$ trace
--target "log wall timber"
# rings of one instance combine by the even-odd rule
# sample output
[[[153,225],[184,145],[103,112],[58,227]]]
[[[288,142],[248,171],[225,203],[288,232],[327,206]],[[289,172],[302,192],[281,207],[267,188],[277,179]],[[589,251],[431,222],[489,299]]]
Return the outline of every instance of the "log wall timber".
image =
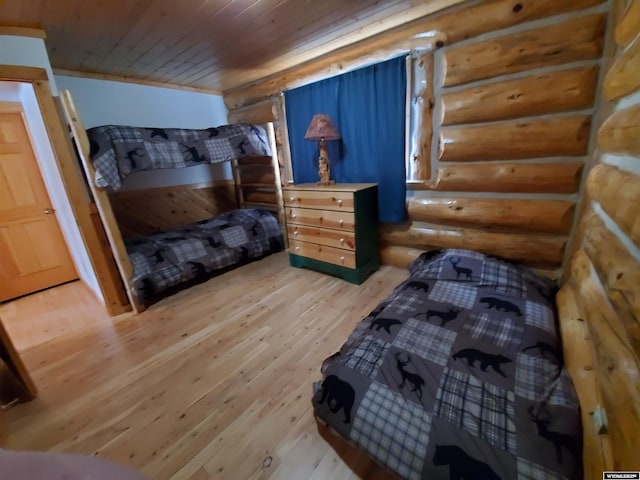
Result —
[[[581,156],[587,153],[590,130],[590,116],[582,115],[573,115],[547,119],[523,120],[500,122],[483,125],[443,127],[440,132],[442,149],[441,161],[466,161],[518,159],[563,156]]]
[[[464,123],[491,121],[583,109],[591,107],[593,103],[598,73],[598,69],[592,66],[556,72],[545,73],[512,80],[500,81],[476,87],[456,91],[442,95],[443,125],[453,125]]]
[[[417,141],[417,151],[412,158],[412,164],[410,169],[410,176],[409,180],[426,180],[430,179],[431,173],[431,154],[433,138],[433,112],[435,104],[434,99],[434,87],[433,82],[427,82],[417,98],[420,105],[419,117],[416,121],[421,125]],[[418,64],[429,76],[433,78],[435,65],[433,52],[426,52],[418,57]]]
[[[381,239],[384,244],[426,249],[435,248],[460,248],[473,250],[492,255],[496,255],[541,267],[552,267],[561,262],[565,240],[563,235],[491,232],[465,228],[450,228],[437,225],[415,222],[410,226],[384,225],[381,229]]]
[[[628,468],[637,463],[637,447],[640,443],[640,431],[636,428],[640,423],[640,383],[638,355],[633,349],[617,314],[612,308],[608,298],[602,288],[593,271],[593,267],[589,258],[583,250],[578,251],[572,262],[572,281],[578,291],[580,302],[584,307],[596,354],[596,372],[602,387],[601,389],[608,420],[607,430],[613,447],[614,456],[614,470]]]
[[[489,229],[511,228],[521,230],[541,232],[567,234],[571,228],[575,204],[569,201],[501,199],[442,197],[433,198],[411,198],[408,202],[408,213],[413,220],[420,221],[435,222],[448,225],[460,226],[483,227]]]
[[[635,1],[631,1],[621,20],[615,28],[615,39],[618,45],[624,46],[629,44],[640,31],[640,2]]]
[[[228,124],[240,123],[263,124],[275,121],[274,108],[274,103],[270,100],[256,104],[241,109],[237,109],[228,113]]]
[[[640,105],[636,105],[616,112],[605,121],[598,132],[598,145],[604,152],[616,154],[635,155],[640,155]]]
[[[596,361],[594,342],[585,319],[584,307],[572,285],[568,284],[559,291],[556,298],[559,314],[562,319],[559,325],[560,334],[563,339],[575,339],[571,342],[564,342],[563,353],[565,367],[571,372],[572,381],[579,395],[583,428],[583,450],[590,453],[583,456],[584,479],[591,480],[601,479],[600,472],[610,470],[613,463],[613,454],[608,434],[598,432],[593,422],[593,413],[599,406],[604,404],[601,388],[597,374],[594,368]]]
[[[637,469],[640,444],[640,223],[636,218],[640,199],[640,153],[637,142],[638,106],[638,42],[640,26],[640,3],[634,1],[621,18],[614,17],[615,39],[619,48],[608,53],[614,61],[605,76],[602,88],[604,92],[599,108],[611,116],[602,120],[597,140],[602,151],[594,151],[594,163],[600,163],[590,171],[586,181],[585,202],[572,242],[570,265],[565,271],[564,284],[558,295],[558,305],[566,365],[577,391],[583,414],[585,478],[599,478],[602,470]],[[603,429],[595,427],[590,417],[598,409],[604,409],[608,420]],[[583,335],[571,335],[576,322],[582,323]],[[579,352],[590,356],[587,361],[570,352]],[[617,104],[604,102],[608,99],[620,100]],[[593,373],[585,376],[585,369]]]
[[[438,168],[438,174],[435,184],[424,184],[411,185],[413,189],[459,192],[538,193],[548,193],[571,194],[579,191],[583,162],[539,163],[497,162],[471,164],[444,164]]]
[[[638,245],[640,245],[640,218],[638,214],[640,202],[640,176],[627,171],[623,171],[611,165],[600,164],[592,170],[587,181],[587,193],[592,200],[598,202],[604,210],[619,226],[626,235]]]
[[[604,93],[609,100],[616,100],[630,94],[640,88],[640,75],[637,73],[640,72],[640,36],[636,36],[632,44],[628,46],[619,58],[614,63],[606,75],[604,83]]]
[[[446,68],[443,86],[451,86],[511,73],[521,72],[540,67],[565,64],[573,61],[595,59],[599,58],[602,52],[602,42],[606,17],[605,15],[592,15],[550,26],[532,29],[521,33],[506,35],[493,39],[449,49],[446,53]]]
[[[209,218],[219,213],[225,212],[237,207],[235,187],[233,181],[220,181],[208,184],[184,185],[112,193],[109,197],[114,214],[123,236],[128,237],[148,234],[181,226]]]

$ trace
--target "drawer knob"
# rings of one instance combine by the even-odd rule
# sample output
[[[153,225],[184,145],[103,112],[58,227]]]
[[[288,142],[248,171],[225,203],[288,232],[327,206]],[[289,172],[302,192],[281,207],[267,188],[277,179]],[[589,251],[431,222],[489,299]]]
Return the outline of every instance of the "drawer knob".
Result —
[[[298,229],[294,230],[294,235],[298,235],[298,230],[296,230]]]
[[[296,245],[295,250],[300,250],[300,248],[301,247],[297,246]]]
[[[295,196],[294,198],[293,196],[289,198],[290,202],[294,202],[295,200]]]
[[[342,199],[338,199],[337,203],[340,207],[343,203],[343,200]]]
[[[345,258],[346,257],[342,256],[341,255],[340,260],[343,264],[345,259]]]
[[[294,214],[292,214],[291,217],[293,219],[295,219],[297,216]]]
[[[341,244],[344,244],[345,239],[344,238],[340,238],[339,241]]]
[[[341,220],[339,220],[340,227],[341,226],[345,223],[344,222],[341,218]]]

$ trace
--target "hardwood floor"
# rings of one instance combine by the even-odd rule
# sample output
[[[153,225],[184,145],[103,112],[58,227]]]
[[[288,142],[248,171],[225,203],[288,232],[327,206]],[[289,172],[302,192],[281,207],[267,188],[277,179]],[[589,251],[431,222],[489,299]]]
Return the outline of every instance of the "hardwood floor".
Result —
[[[40,392],[40,398],[8,410],[9,447],[97,455],[130,465],[153,479],[280,479],[377,478],[383,474],[371,461],[336,442],[337,452],[320,435],[311,411],[312,382],[320,380],[320,363],[339,348],[356,323],[408,275],[406,270],[385,265],[360,287],[310,270],[289,268],[287,253],[281,253],[225,274],[166,299],[141,314],[121,317],[112,322],[98,322],[89,329],[76,331],[21,352]]]
[[[113,323],[112,319],[90,289],[82,281],[74,281],[56,287],[0,304],[0,317],[14,344],[18,350],[24,350],[74,332],[102,324],[109,326]]]

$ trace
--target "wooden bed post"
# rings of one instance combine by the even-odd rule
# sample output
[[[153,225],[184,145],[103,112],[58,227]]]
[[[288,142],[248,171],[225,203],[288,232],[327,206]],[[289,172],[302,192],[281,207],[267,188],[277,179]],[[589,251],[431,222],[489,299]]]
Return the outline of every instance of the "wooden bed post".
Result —
[[[272,152],[271,157],[247,157],[232,160],[233,175],[236,188],[236,194],[239,208],[253,207],[266,209],[276,213],[283,236],[284,246],[288,249],[287,231],[279,163],[273,123],[269,122],[264,125]]]
[[[87,179],[90,188],[107,236],[113,255],[126,290],[127,296],[135,312],[139,313],[145,309],[137,298],[131,281],[133,273],[133,269],[128,256],[118,224],[116,220],[107,194],[105,190],[97,187],[94,182],[95,171],[89,159],[90,147],[87,135],[69,90],[64,90],[59,93],[72,133],[74,142],[78,150]]]

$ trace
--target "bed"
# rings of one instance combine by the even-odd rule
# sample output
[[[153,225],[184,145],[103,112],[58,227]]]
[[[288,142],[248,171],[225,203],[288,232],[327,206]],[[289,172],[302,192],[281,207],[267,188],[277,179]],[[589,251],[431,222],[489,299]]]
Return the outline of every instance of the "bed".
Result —
[[[253,125],[243,123],[200,129],[154,128],[115,125],[105,125],[85,130],[70,93],[64,90],[61,96],[85,174],[128,300],[134,311],[140,312],[159,299],[179,289],[286,248],[286,240],[283,234],[285,226],[280,177],[273,124]],[[201,183],[143,190],[141,195],[121,197],[119,191],[131,173],[150,170],[183,168],[223,162],[231,162],[234,179],[219,183]],[[132,228],[131,220],[141,219],[139,228]],[[166,215],[159,212],[159,205],[168,205]],[[228,195],[228,182],[233,192]],[[210,204],[219,199],[218,205]]]
[[[257,156],[272,156],[266,130],[260,126],[245,124],[235,124],[201,129],[149,128],[114,125],[105,125],[86,130],[90,145],[90,157],[95,174],[93,180],[98,187],[116,190],[121,189],[123,180],[131,173],[139,171],[187,167],[207,163],[211,164],[231,161],[238,158]]]
[[[133,267],[132,281],[137,298],[146,305],[151,304],[176,287],[203,281],[218,273],[283,250],[283,236],[277,219],[272,213],[263,209],[237,209],[214,217],[171,230],[142,237],[125,239],[126,248]]]
[[[498,258],[464,250],[438,250],[424,253],[409,265],[410,277],[360,322],[339,351],[322,363],[322,381],[316,383],[312,401],[317,420],[402,478],[456,479],[579,478],[581,466],[581,423],[578,402],[571,380],[562,366],[562,350],[556,330],[554,282],[523,267]]]

